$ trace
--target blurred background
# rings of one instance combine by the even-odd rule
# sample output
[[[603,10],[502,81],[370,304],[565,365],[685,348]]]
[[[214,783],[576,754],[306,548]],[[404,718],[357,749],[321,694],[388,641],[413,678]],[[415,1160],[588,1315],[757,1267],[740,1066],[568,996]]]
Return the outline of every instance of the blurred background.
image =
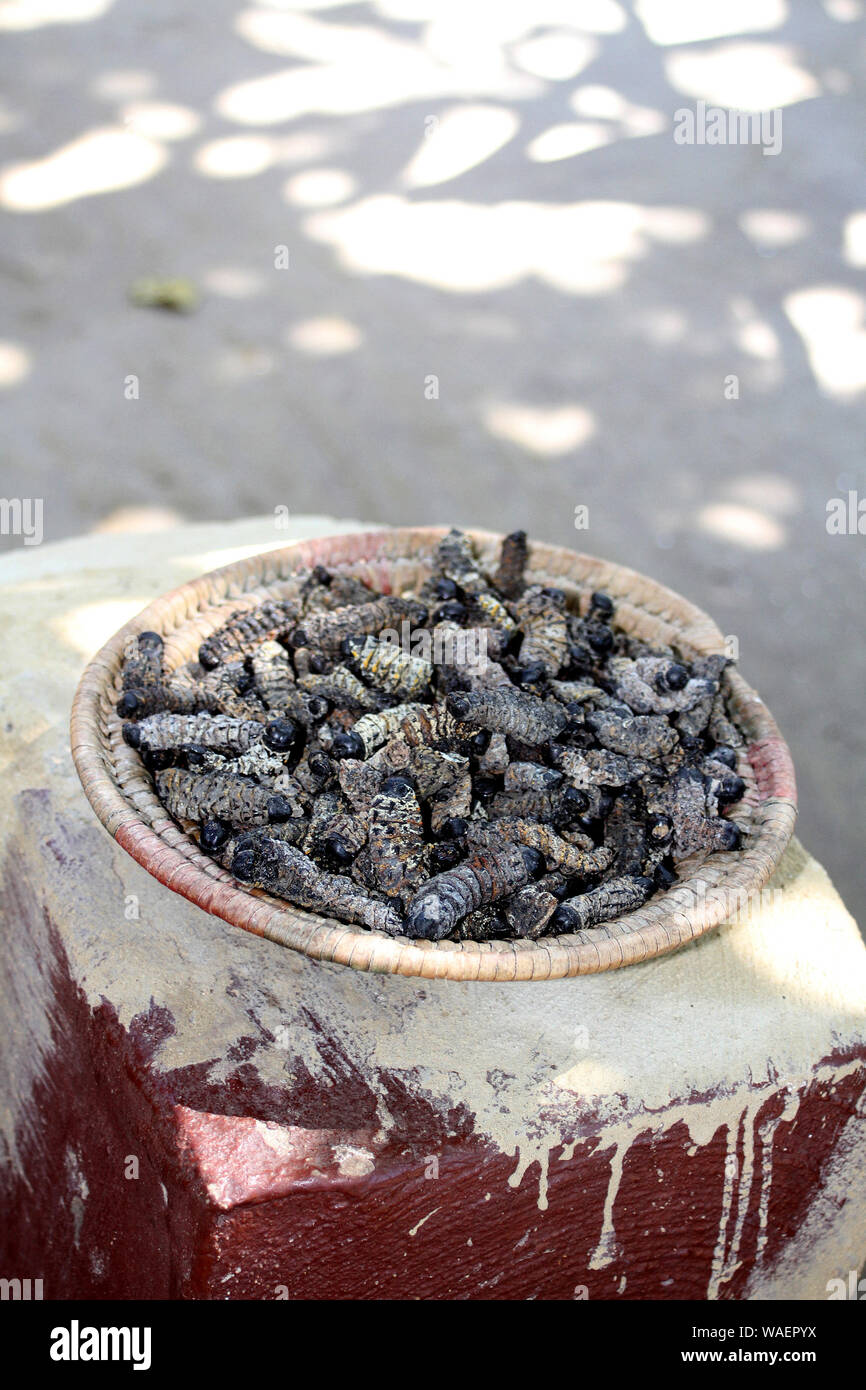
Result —
[[[44,499],[44,540],[266,514],[278,507],[382,523],[452,523],[514,529],[641,569],[707,608],[739,645],[741,670],[772,707],[795,753],[801,796],[801,837],[826,865],[854,913],[866,921],[863,870],[866,481],[863,452],[866,375],[866,223],[863,5],[856,0],[390,0],[359,4],[270,0],[0,0],[4,100],[0,109],[2,496]],[[708,143],[715,110],[766,113],[757,143]],[[834,497],[845,502],[845,528],[827,530]]]

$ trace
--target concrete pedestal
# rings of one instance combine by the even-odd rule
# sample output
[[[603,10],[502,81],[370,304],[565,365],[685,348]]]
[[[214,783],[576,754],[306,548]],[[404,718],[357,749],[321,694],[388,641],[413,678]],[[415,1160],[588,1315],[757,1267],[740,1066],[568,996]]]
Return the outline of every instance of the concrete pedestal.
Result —
[[[824,871],[795,841],[764,896],[748,914],[673,956],[608,975],[542,985],[459,984],[367,975],[314,962],[232,928],[162,888],[109,839],[80,791],[68,753],[67,710],[84,660],[126,618],[163,590],[247,550],[342,526],[311,518],[286,535],[269,520],[136,537],[89,539],[12,555],[3,562],[6,666],[3,682],[4,771],[0,799],[7,920],[3,975],[2,1121],[5,1246],[0,1277],[43,1280],[44,1296],[232,1298],[827,1298],[829,1280],[847,1280],[866,1252],[866,949]]]

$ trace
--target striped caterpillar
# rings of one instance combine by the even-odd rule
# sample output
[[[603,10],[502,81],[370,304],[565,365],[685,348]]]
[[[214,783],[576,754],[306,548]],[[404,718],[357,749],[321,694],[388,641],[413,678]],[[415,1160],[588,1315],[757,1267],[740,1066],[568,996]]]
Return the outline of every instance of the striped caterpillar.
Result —
[[[567,661],[569,642],[568,628],[565,613],[565,595],[560,591],[535,586],[526,590],[514,607],[515,616],[524,633],[520,649],[520,659],[525,667],[539,663],[546,677],[555,677]]]
[[[470,692],[452,692],[448,698],[448,707],[452,714],[462,721],[511,736],[528,745],[538,744],[553,739],[564,730],[568,722],[568,717],[560,706],[514,689],[496,689]]]
[[[248,827],[290,819],[294,812],[292,804],[284,797],[245,779],[219,772],[197,773],[170,767],[156,774],[155,783],[160,798],[175,819],[191,821],[222,820],[232,825]]]
[[[414,896],[408,906],[406,931],[409,936],[439,941],[452,934],[460,920],[472,911],[509,895],[526,884],[534,871],[538,872],[543,861],[536,851],[512,845],[499,849],[478,851],[467,861],[428,880]]]
[[[406,699],[416,700],[428,693],[433,674],[432,664],[421,658],[406,653],[394,642],[380,641],[373,637],[362,639],[348,636],[343,643],[345,654],[352,659],[360,675],[377,688],[389,694]]]
[[[291,639],[294,647],[312,647],[333,656],[337,655],[344,640],[349,637],[375,635],[405,619],[419,626],[426,620],[427,611],[424,606],[414,601],[393,596],[385,596],[360,605],[340,607],[329,612],[314,614],[305,617],[302,624],[292,632]]]
[[[343,875],[321,871],[307,855],[282,840],[262,838],[257,844],[238,848],[230,869],[236,877],[284,898],[298,906],[393,935],[401,931],[401,919],[394,907],[369,895],[353,880]]]
[[[300,615],[300,608],[296,600],[268,600],[255,607],[239,610],[224,624],[201,643],[199,650],[199,661],[208,671],[225,662],[246,657],[260,644],[285,634]]]
[[[652,878],[624,875],[608,881],[585,893],[563,901],[557,908],[551,920],[557,932],[574,932],[590,928],[634,910],[642,905],[655,888]]]
[[[484,822],[473,822],[468,829],[469,843],[495,847],[504,843],[515,842],[539,851],[549,865],[557,868],[569,876],[588,877],[602,872],[609,867],[613,859],[613,851],[607,847],[589,850],[574,845],[559,836],[546,825],[516,817]]]
[[[385,780],[371,800],[369,818],[369,843],[370,863],[376,886],[390,899],[415,890],[426,876],[424,831],[420,806],[413,787],[406,778],[392,777]]]

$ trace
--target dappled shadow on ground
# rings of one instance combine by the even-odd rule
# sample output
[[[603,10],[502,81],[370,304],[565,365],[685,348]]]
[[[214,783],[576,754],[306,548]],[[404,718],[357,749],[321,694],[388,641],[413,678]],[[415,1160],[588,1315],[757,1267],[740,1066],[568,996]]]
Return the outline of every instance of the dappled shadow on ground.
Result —
[[[163,0],[5,0],[0,9],[9,72],[0,123],[1,267],[10,311],[0,353],[8,444],[3,494],[43,497],[46,536],[260,513],[279,506],[397,522],[449,520],[529,531],[645,569],[703,603],[740,642],[743,670],[773,706],[795,748],[805,804],[804,834],[854,895],[860,853],[838,810],[863,794],[863,736],[852,720],[862,684],[861,613],[866,564],[861,537],[826,533],[827,500],[866,488],[858,426],[866,383],[866,204],[860,180],[858,81],[865,33],[856,1],[710,0],[700,6],[668,0],[457,3],[452,0],[181,5]],[[708,133],[700,104],[773,113],[751,144],[678,143],[685,112]],[[189,276],[202,298],[187,318],[132,306],[127,289],[138,277]],[[587,508],[588,530],[575,531],[575,508]]]

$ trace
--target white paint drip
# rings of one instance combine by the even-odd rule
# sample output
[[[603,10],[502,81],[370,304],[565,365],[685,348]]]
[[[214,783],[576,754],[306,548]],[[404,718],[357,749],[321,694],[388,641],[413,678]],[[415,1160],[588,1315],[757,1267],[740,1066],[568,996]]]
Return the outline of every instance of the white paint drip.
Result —
[[[539,1192],[537,1204],[540,1211],[548,1210],[548,1187],[550,1154],[555,1144],[543,1146],[516,1146],[517,1166],[508,1179],[509,1186],[516,1189],[521,1185],[523,1177],[533,1163],[538,1162],[540,1171],[539,1176]]]
[[[773,1147],[777,1129],[781,1123],[791,1123],[796,1117],[799,1108],[800,1098],[796,1093],[789,1094],[782,1111],[778,1116],[767,1121],[760,1127],[759,1132],[762,1148],[761,1188],[759,1204],[759,1229],[756,1253],[756,1262],[762,1259],[768,1236],[768,1214],[772,1180]]]
[[[831,1280],[848,1277],[850,1271],[860,1269],[863,1256],[863,1233],[866,1228],[866,1096],[864,1092],[858,1106],[841,1131],[818,1190],[792,1236],[784,1245],[773,1262],[756,1264],[743,1291],[744,1299],[776,1301],[783,1299],[822,1301],[829,1297]],[[839,1222],[840,1213],[844,1213],[845,1221]]]
[[[614,1137],[614,1151],[611,1161],[610,1173],[603,1211],[602,1225],[598,1243],[588,1263],[589,1269],[598,1270],[606,1268],[614,1262],[618,1250],[613,1215],[614,1204],[619,1190],[627,1147],[625,1137]],[[606,1134],[604,1143],[606,1148],[608,1136]]]
[[[755,1168],[755,1152],[754,1131],[757,1115],[769,1098],[780,1093],[774,1088],[760,1090],[749,1097],[739,1117],[736,1127],[729,1126],[725,1166],[725,1190],[720,1218],[717,1242],[713,1258],[706,1297],[711,1300],[718,1298],[722,1285],[730,1280],[740,1267],[739,1257],[745,1221],[750,1204]],[[762,1190],[766,1187],[768,1203],[772,1176],[771,1148],[761,1153]],[[734,1230],[726,1254],[726,1236],[731,1214],[735,1219]],[[741,1133],[743,1149],[742,1165],[738,1164],[737,1153]],[[794,1114],[800,1105],[798,1099]]]
[[[433,1209],[426,1215],[420,1219],[418,1223],[409,1231],[409,1236],[414,1238],[418,1231],[432,1216],[442,1208],[438,1207]]]
[[[802,1095],[813,1086],[831,1083],[835,1085],[863,1068],[857,1059],[840,1068],[829,1064],[815,1069],[810,1077],[779,1080],[756,1089],[719,1095],[708,1102],[672,1106],[658,1116],[636,1115],[632,1120],[607,1127],[600,1135],[600,1153],[613,1149],[599,1237],[588,1264],[592,1270],[602,1270],[613,1264],[618,1254],[614,1210],[621,1183],[625,1159],[634,1141],[649,1131],[656,1140],[681,1121],[687,1126],[690,1142],[687,1152],[691,1156],[711,1142],[721,1127],[727,1132],[724,1177],[717,1236],[706,1294],[708,1300],[717,1299],[725,1285],[741,1266],[741,1247],[756,1174],[760,1173],[759,1226],[755,1263],[761,1260],[768,1239],[767,1225],[773,1173],[773,1148],[778,1127],[796,1120]],[[515,1189],[532,1163],[538,1161],[541,1168],[538,1207],[544,1211],[548,1206],[546,1152],[535,1148],[519,1152],[517,1167],[508,1182]],[[763,1122],[758,1131],[759,1146],[756,1154],[755,1127],[760,1112],[773,1097],[786,1097],[780,1114]],[[570,1162],[579,1146],[586,1140],[562,1145],[559,1162]],[[742,1142],[742,1162],[737,1156]]]
[[[728,1125],[726,1137],[726,1150],[724,1164],[724,1181],[718,1233],[711,1264],[711,1270],[707,1293],[708,1300],[715,1297],[722,1278],[725,1260],[727,1230],[733,1205],[735,1190],[739,1191],[736,1183],[738,1163],[737,1154],[739,1123],[736,1128]]]
[[[723,1200],[718,1236],[707,1292],[707,1299],[718,1298],[722,1285],[731,1279],[740,1267],[740,1250],[745,1220],[749,1208],[756,1169],[755,1158],[754,1131],[758,1113],[772,1096],[788,1096],[780,1114],[761,1125],[758,1132],[761,1148],[760,1162],[759,1226],[754,1264],[761,1262],[768,1237],[768,1216],[773,1174],[773,1148],[777,1129],[783,1123],[792,1123],[797,1117],[802,1095],[809,1087],[830,1082],[836,1084],[862,1069],[862,1063],[854,1061],[841,1068],[826,1066],[816,1069],[810,1078],[784,1082],[771,1088],[763,1088],[750,1098],[743,1109],[736,1130],[729,1126],[728,1155],[733,1153],[734,1163],[726,1162],[725,1196]],[[735,1196],[736,1221],[730,1247],[725,1258],[725,1238]],[[743,1135],[743,1162],[740,1172],[736,1168],[737,1140],[741,1126]],[[728,1168],[734,1172],[732,1190],[729,1195]]]

